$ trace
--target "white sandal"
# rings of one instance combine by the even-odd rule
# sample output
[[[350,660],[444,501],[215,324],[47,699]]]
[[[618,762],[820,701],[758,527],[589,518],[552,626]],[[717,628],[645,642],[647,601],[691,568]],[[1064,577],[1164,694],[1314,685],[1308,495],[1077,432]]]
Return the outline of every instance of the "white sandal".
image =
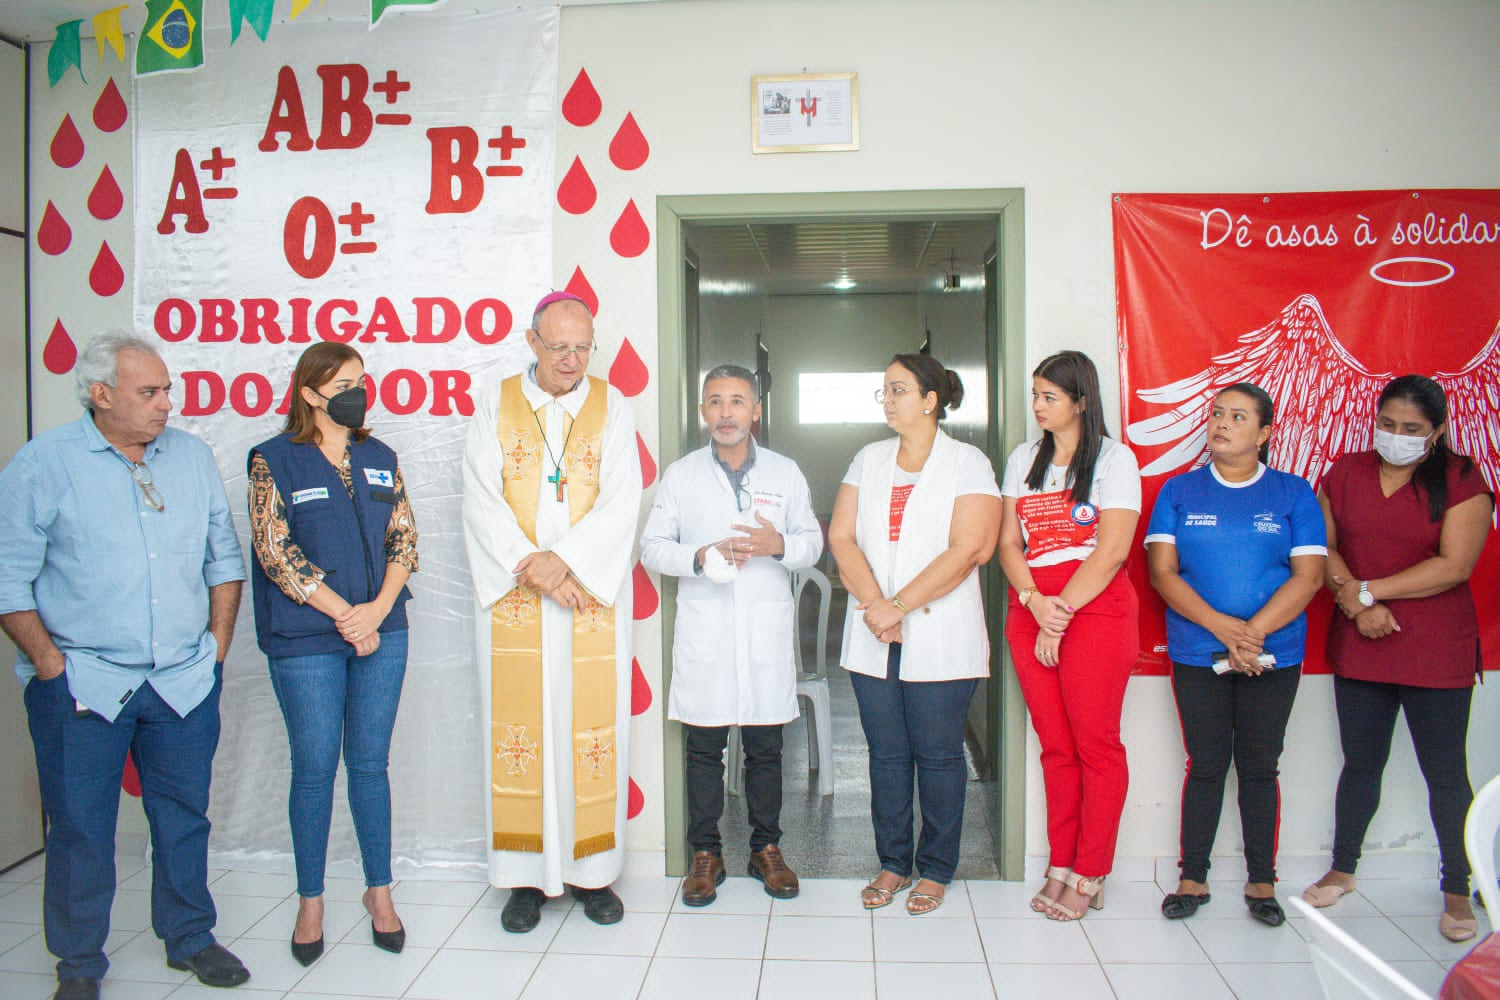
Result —
[[[1103,909],[1103,893],[1105,877],[1091,878],[1070,872],[1064,882],[1077,893],[1088,898],[1088,909]],[[1065,906],[1058,901],[1050,901],[1045,915],[1050,919],[1062,922],[1080,921],[1084,916],[1086,911],[1078,911]]]

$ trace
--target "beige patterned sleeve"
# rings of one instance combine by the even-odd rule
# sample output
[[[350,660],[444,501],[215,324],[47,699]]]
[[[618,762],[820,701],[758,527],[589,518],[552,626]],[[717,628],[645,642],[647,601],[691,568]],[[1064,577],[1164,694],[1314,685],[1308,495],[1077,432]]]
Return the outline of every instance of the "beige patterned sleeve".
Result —
[[[395,473],[395,492],[397,501],[387,526],[384,549],[386,564],[398,563],[406,567],[411,574],[419,570],[418,534],[401,470],[398,468]]]
[[[291,541],[285,506],[266,460],[257,452],[252,458],[249,476],[249,507],[253,550],[266,576],[289,598],[302,605],[327,575],[309,560],[298,545]]]

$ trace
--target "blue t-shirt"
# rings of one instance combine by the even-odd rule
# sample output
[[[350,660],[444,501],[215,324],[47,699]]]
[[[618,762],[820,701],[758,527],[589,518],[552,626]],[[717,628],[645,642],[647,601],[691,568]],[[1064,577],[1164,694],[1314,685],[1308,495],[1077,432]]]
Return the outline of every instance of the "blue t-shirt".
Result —
[[[1321,508],[1310,485],[1299,477],[1260,466],[1255,477],[1243,483],[1229,483],[1220,478],[1211,464],[1167,480],[1158,496],[1150,518],[1145,542],[1176,545],[1180,577],[1215,610],[1244,620],[1252,617],[1291,575],[1291,556],[1326,555],[1326,530]],[[1168,607],[1166,614],[1168,651],[1173,662],[1206,667],[1226,649],[1210,632]],[[1305,612],[1266,638],[1263,650],[1275,656],[1279,668],[1302,663],[1307,629]]]

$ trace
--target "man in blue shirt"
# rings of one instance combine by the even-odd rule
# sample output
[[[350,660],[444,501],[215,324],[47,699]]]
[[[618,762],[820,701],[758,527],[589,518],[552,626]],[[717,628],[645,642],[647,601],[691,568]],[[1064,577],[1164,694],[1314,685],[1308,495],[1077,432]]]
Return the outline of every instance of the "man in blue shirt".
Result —
[[[165,942],[168,966],[193,972],[207,986],[239,986],[250,974],[211,934],[217,917],[207,886],[208,805],[212,758],[218,743],[222,663],[232,635],[245,569],[223,486],[211,449],[191,434],[166,426],[171,385],[166,366],[149,343],[131,337],[107,334],[88,346],[74,373],[85,412],[79,420],[35,437],[0,474],[0,626],[21,650],[16,664],[33,738],[47,831],[43,921],[48,949],[59,958],[57,1000],[95,1000],[108,963],[103,949],[115,887],[115,829],[126,752],[136,762],[152,836],[152,927]]]

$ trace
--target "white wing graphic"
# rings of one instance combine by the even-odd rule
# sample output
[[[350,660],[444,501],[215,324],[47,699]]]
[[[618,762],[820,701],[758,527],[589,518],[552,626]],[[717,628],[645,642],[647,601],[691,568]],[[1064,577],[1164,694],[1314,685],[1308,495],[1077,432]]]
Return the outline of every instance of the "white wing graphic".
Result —
[[[1210,365],[1196,374],[1166,385],[1137,391],[1140,400],[1173,408],[1127,425],[1129,440],[1143,446],[1173,445],[1141,470],[1143,476],[1161,475],[1199,466],[1208,460],[1206,429],[1213,398],[1223,389],[1237,382],[1253,382],[1269,392],[1276,405],[1277,421],[1270,445],[1270,466],[1306,478],[1315,487],[1338,454],[1371,448],[1376,401],[1390,374],[1369,372],[1335,337],[1315,297],[1305,293],[1289,303],[1272,323],[1238,337],[1239,347],[1211,359]],[[1493,349],[1485,362],[1492,372],[1500,359]],[[1489,396],[1498,391],[1490,374]]]
[[[1492,490],[1500,494],[1500,323],[1490,338],[1459,373],[1438,372],[1433,378],[1444,388],[1448,405],[1448,439],[1453,451],[1471,456],[1480,467],[1485,480]]]

